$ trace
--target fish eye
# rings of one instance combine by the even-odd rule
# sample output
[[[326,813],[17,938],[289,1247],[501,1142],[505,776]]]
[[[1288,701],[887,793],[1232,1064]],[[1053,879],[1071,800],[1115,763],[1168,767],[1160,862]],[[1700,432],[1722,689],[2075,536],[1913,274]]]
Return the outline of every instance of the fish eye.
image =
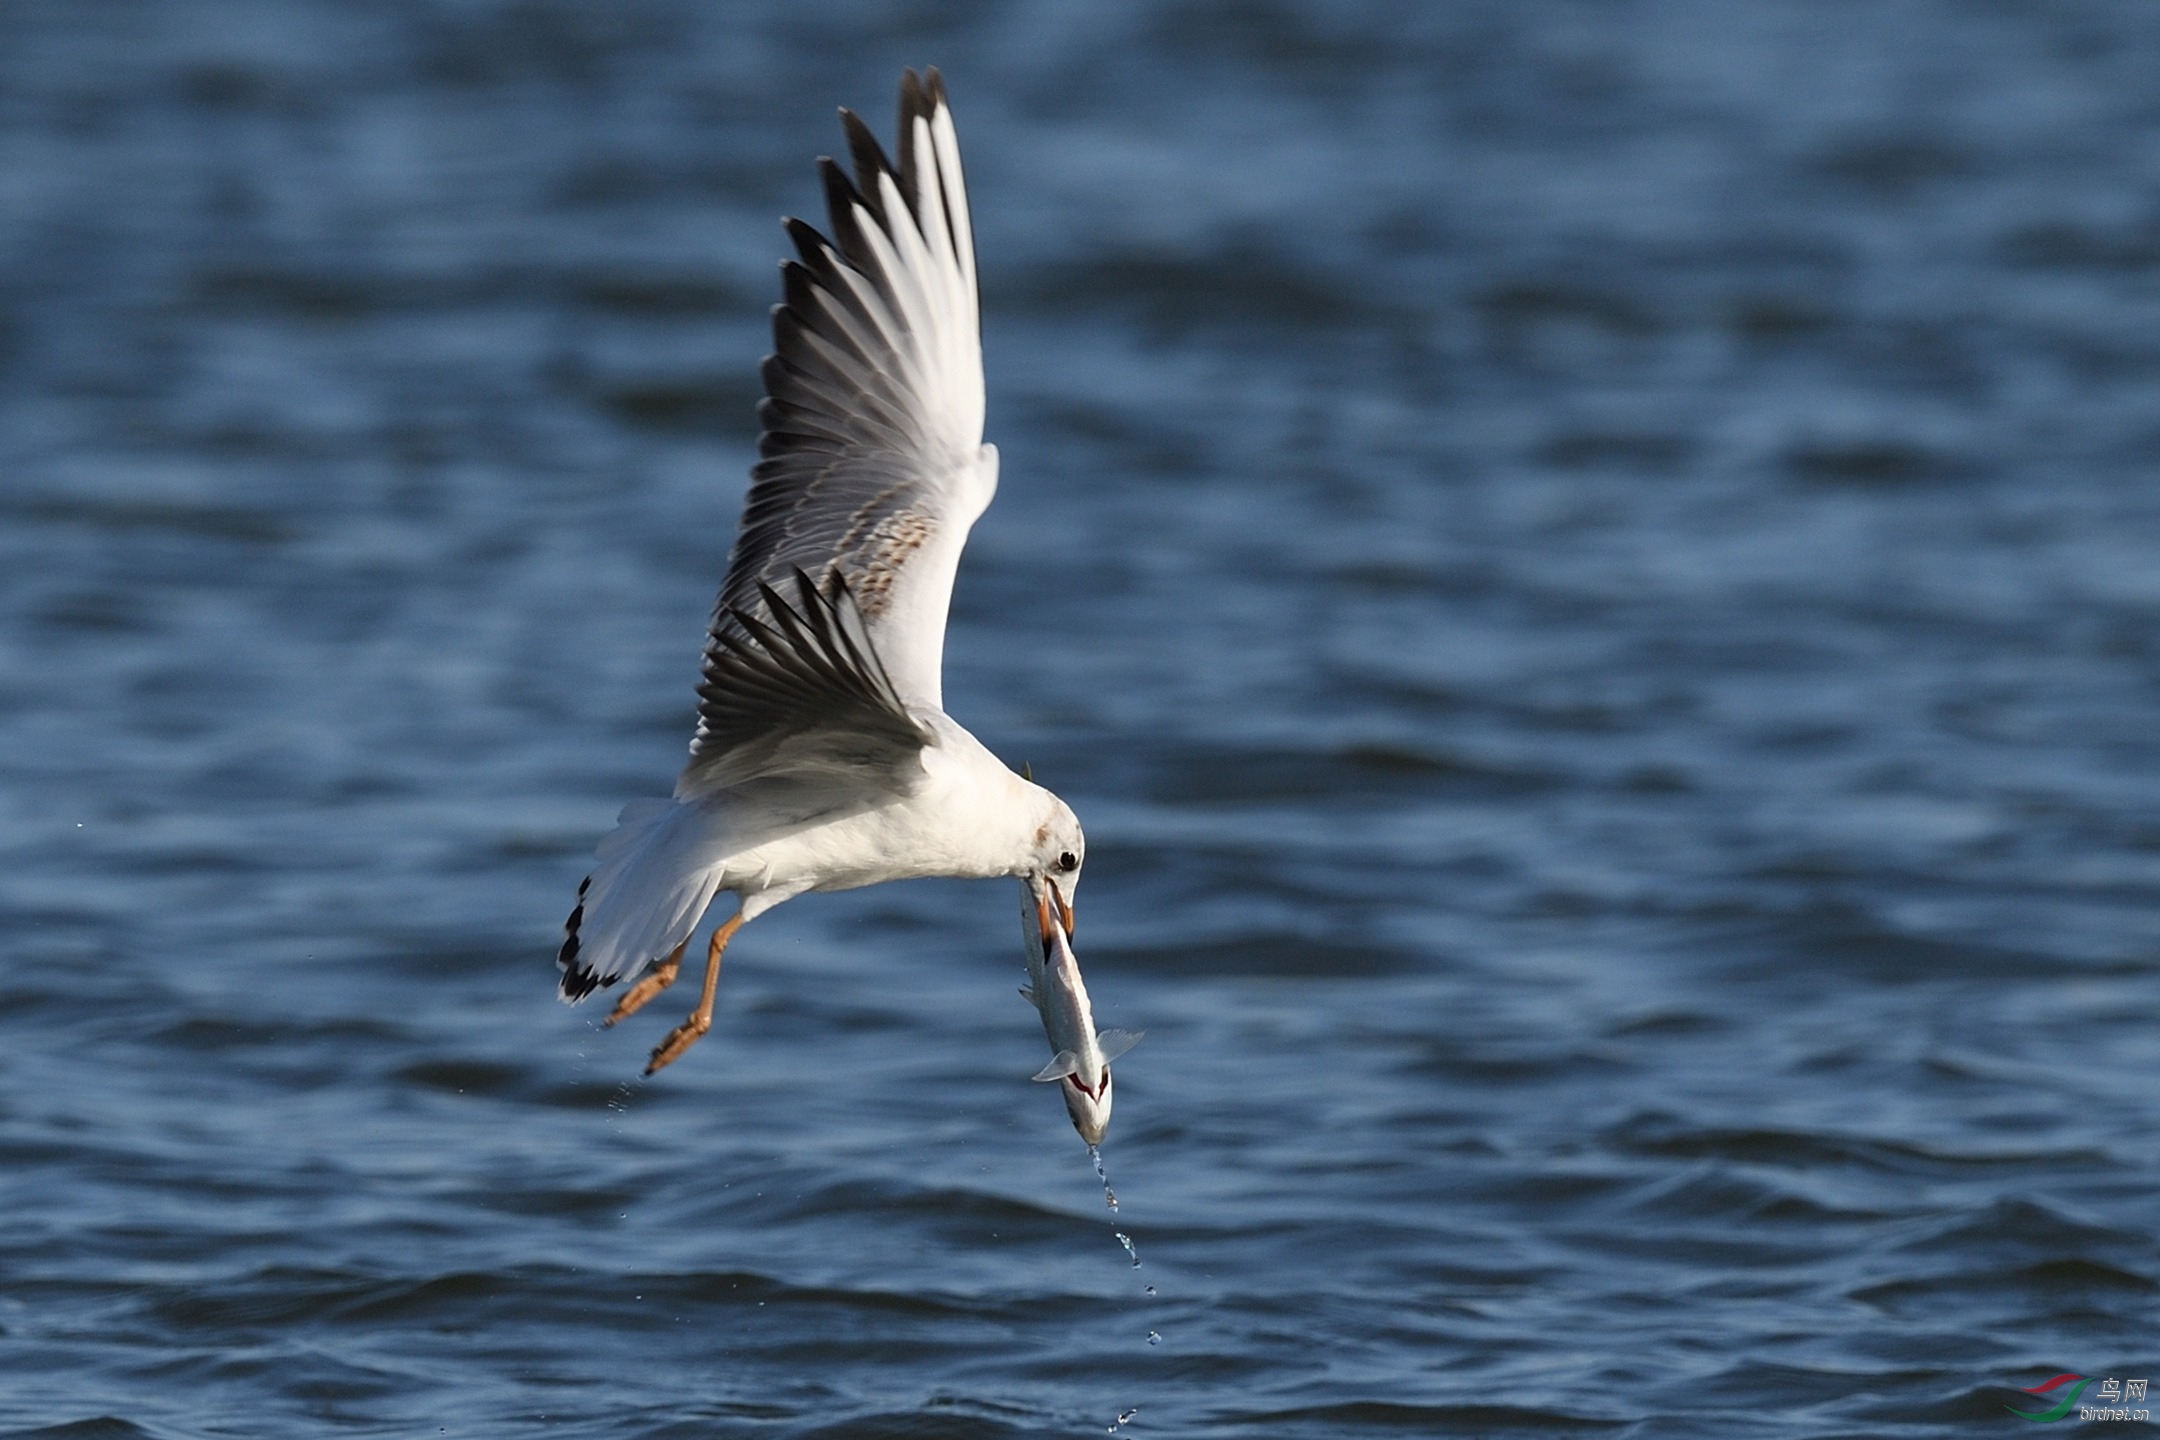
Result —
[[[1072,851],[1063,851],[1058,858],[1058,866],[1061,871],[1070,872],[1077,869],[1080,862]]]

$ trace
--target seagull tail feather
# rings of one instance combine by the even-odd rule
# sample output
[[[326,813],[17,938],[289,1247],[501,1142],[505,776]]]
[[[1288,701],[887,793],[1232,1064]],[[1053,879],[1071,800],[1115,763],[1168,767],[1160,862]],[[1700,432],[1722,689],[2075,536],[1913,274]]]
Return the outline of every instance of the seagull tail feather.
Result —
[[[599,845],[594,872],[580,885],[577,902],[565,925],[565,938],[557,957],[562,1000],[574,1004],[600,989],[634,976],[683,942],[696,926],[718,888],[723,868],[714,862],[712,841],[694,808],[675,800],[633,800],[622,812],[616,829]]]

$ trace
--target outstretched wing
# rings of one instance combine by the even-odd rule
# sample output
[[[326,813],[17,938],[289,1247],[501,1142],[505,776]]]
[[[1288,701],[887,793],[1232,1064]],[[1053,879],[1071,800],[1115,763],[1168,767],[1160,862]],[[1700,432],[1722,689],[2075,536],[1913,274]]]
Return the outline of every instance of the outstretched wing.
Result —
[[[763,643],[751,622],[766,611],[766,592],[804,571],[826,590],[840,581],[860,617],[866,651],[880,663],[902,705],[940,709],[943,636],[953,579],[968,531],[995,492],[996,452],[981,442],[984,400],[973,242],[955,134],[941,78],[931,70],[902,78],[897,170],[856,116],[842,111],[855,173],[852,182],[831,160],[821,161],[833,239],[792,218],[786,225],[801,257],[784,263],[785,302],[774,310],[775,353],[764,361],[761,453],[711,630],[698,731],[681,788],[708,789],[748,738],[730,696],[732,656]]]

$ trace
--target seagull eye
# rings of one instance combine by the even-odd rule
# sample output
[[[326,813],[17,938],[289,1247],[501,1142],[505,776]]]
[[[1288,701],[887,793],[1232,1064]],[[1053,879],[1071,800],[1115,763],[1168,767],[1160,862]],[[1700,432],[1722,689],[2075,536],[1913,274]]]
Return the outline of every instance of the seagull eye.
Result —
[[[1069,872],[1078,869],[1079,859],[1071,851],[1065,851],[1058,856],[1058,865],[1061,871]]]

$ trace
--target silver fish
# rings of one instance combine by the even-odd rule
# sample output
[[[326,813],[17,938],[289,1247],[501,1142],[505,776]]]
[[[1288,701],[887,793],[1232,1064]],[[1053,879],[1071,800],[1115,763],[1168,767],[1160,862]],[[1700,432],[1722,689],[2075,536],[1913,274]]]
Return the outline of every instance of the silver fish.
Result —
[[[1142,1037],[1142,1032],[1115,1030],[1097,1033],[1079,965],[1071,946],[1072,912],[1056,881],[1047,877],[1024,884],[1023,927],[1026,935],[1029,985],[1019,992],[1036,1007],[1055,1057],[1031,1078],[1040,1083],[1058,1083],[1076,1130],[1089,1146],[1099,1145],[1106,1133],[1112,1109],[1112,1081],[1108,1063],[1127,1051]]]

